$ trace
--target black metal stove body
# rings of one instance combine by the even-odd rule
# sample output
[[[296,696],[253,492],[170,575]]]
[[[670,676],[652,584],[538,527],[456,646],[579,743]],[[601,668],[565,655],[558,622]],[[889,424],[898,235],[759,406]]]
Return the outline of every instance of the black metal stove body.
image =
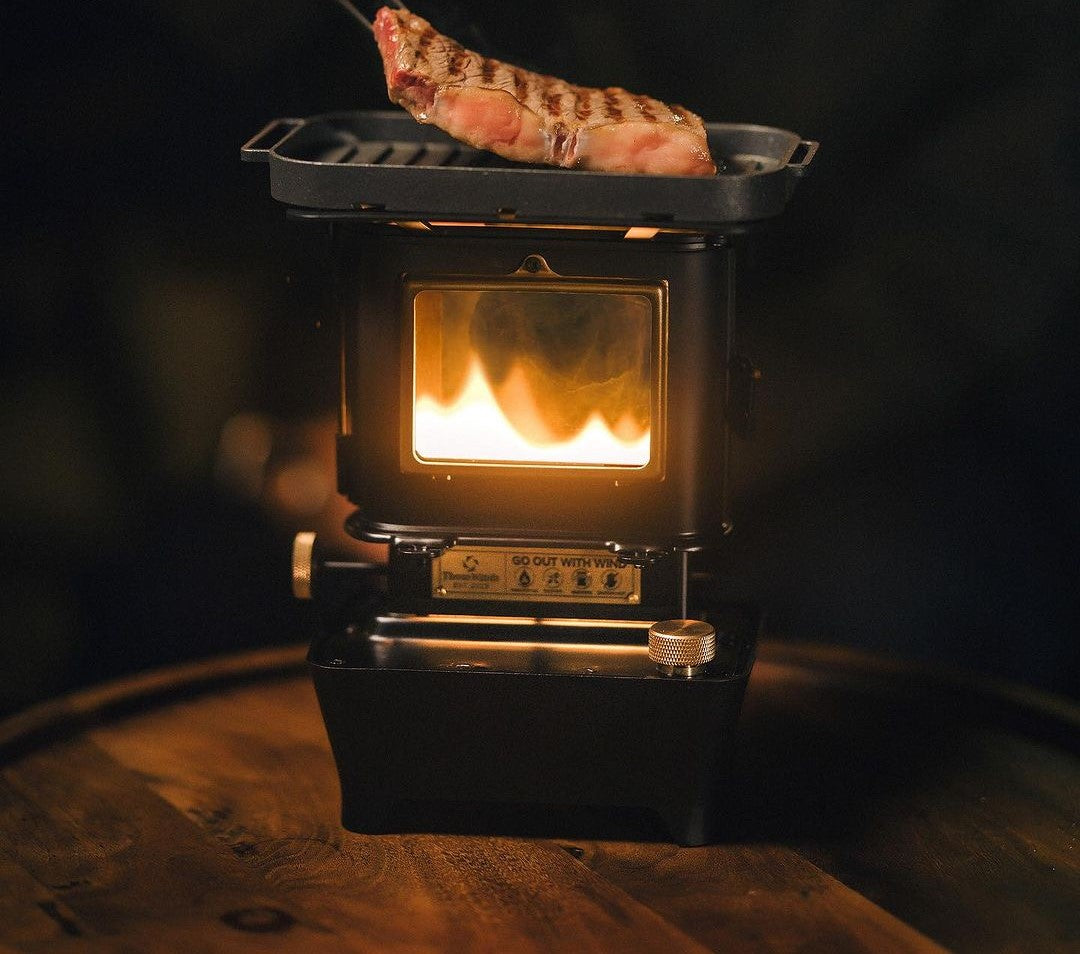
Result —
[[[505,189],[540,197],[537,208],[484,208],[498,182],[458,177],[472,195],[426,213],[392,208],[412,200],[386,167],[387,156],[418,162],[417,146],[339,142],[364,124],[336,118],[307,126],[289,121],[286,139],[270,149],[247,147],[249,158],[279,158],[274,195],[315,205],[293,215],[332,224],[342,339],[342,413],[338,448],[339,488],[358,508],[347,527],[357,538],[390,544],[385,595],[363,604],[358,573],[320,557],[311,535],[298,536],[293,582],[320,605],[326,626],[308,656],[342,783],[344,824],[358,831],[499,826],[520,831],[538,807],[546,820],[611,809],[653,812],[681,844],[699,844],[714,838],[731,738],[753,659],[756,614],[717,603],[714,591],[692,586],[689,557],[727,534],[727,472],[732,433],[748,415],[749,364],[733,360],[734,237],[745,230],[747,202],[763,217],[817,148],[781,131],[744,126],[718,154],[747,163],[747,128],[780,153],[754,184],[745,170],[725,183],[717,176],[710,227],[681,227],[675,214],[610,212],[583,228],[559,184],[582,188],[574,173],[496,168]],[[667,191],[669,207],[703,214],[688,192],[703,183],[646,177],[591,176],[638,206]],[[333,196],[349,186],[360,189],[347,209]],[[402,177],[429,187],[411,164],[398,167]],[[691,654],[678,639],[706,633]],[[342,170],[349,155],[378,160]]]
[[[397,612],[498,612],[512,608],[516,615],[596,615],[599,604],[570,599],[560,608],[537,580],[537,602],[513,596],[513,607],[492,604],[490,593],[480,594],[481,605],[453,593],[451,605],[432,591],[426,556],[468,540],[564,546],[571,542],[620,554],[638,550],[648,586],[631,617],[641,619],[674,608],[673,572],[654,572],[649,554],[669,554],[723,533],[728,426],[726,420],[731,322],[728,299],[732,262],[725,240],[680,234],[635,241],[615,232],[441,227],[419,232],[391,226],[338,227],[339,284],[343,291],[345,421],[338,445],[339,487],[359,509],[349,527],[358,537],[395,544],[390,608]],[[419,350],[426,332],[449,353],[463,348],[485,361],[485,373],[494,376],[520,360],[533,368],[532,399],[557,424],[568,415],[585,416],[572,389],[591,394],[617,386],[615,380],[634,375],[626,401],[648,424],[647,446],[636,463],[501,461],[471,457],[432,459],[417,453]],[[417,299],[448,288],[465,298],[474,315],[424,329]],[[417,564],[419,585],[409,585],[409,568]],[[617,366],[619,348],[632,368]],[[448,434],[454,425],[443,419],[437,425]],[[530,566],[547,566],[539,557]]]

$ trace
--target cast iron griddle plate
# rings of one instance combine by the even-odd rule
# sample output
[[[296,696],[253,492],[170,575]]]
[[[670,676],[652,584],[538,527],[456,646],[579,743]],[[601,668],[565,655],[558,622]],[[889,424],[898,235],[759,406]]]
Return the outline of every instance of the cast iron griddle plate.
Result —
[[[420,125],[402,111],[328,113],[306,119],[279,119],[269,124],[240,150],[243,160],[269,162],[272,197],[293,207],[349,213],[349,217],[382,220],[390,218],[441,219],[475,221],[499,219],[549,224],[664,225],[694,228],[729,228],[780,214],[818,147],[787,130],[748,124],[707,124],[710,146],[721,172],[708,178],[618,174],[516,164],[457,142],[433,126]]]

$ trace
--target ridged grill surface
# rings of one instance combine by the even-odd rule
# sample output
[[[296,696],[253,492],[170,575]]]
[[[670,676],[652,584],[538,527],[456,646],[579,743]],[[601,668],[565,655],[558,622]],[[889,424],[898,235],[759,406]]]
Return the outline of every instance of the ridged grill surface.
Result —
[[[654,624],[649,630],[649,656],[658,665],[681,667],[697,667],[705,665],[716,656],[716,636],[714,628],[707,623],[697,620],[666,620]]]
[[[362,140],[343,132],[332,142],[319,144],[319,148],[312,151],[307,160],[329,165],[355,165],[432,167],[436,166],[525,168],[523,164],[511,162],[493,154],[464,146],[435,142],[414,142],[394,140]]]

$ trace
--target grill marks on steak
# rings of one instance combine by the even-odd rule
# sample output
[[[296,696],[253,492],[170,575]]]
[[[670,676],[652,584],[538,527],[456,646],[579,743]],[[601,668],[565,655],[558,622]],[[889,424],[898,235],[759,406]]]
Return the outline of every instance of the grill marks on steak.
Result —
[[[434,124],[461,141],[517,161],[608,171],[678,175],[713,175],[716,170],[709,153],[704,125],[700,117],[686,109],[616,87],[596,89],[574,85],[558,78],[534,73],[494,59],[483,57],[436,31],[427,21],[403,9],[380,8],[374,23],[390,99],[408,110],[420,122]]]

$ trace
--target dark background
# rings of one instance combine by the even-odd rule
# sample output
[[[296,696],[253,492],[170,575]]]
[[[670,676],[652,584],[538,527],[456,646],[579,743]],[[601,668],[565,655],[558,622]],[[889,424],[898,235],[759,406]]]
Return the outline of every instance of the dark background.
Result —
[[[773,123],[823,143],[787,214],[748,252],[740,278],[742,347],[764,370],[755,440],[740,447],[736,534],[723,557],[731,595],[761,600],[782,637],[843,643],[980,670],[1075,694],[1080,688],[1078,648],[1077,287],[1080,195],[1077,16],[1073,2],[797,2],[459,3],[417,1],[415,9],[470,45],[590,85],[619,84],[684,104],[708,119]],[[5,217],[0,345],[0,667],[0,711],[135,668],[304,637],[305,611],[288,596],[287,553],[294,527],[335,525],[344,507],[330,495],[327,418],[336,394],[333,331],[318,326],[327,306],[322,239],[288,224],[269,194],[265,168],[240,165],[237,147],[270,118],[385,104],[375,45],[330,0],[104,3],[7,5]]]

